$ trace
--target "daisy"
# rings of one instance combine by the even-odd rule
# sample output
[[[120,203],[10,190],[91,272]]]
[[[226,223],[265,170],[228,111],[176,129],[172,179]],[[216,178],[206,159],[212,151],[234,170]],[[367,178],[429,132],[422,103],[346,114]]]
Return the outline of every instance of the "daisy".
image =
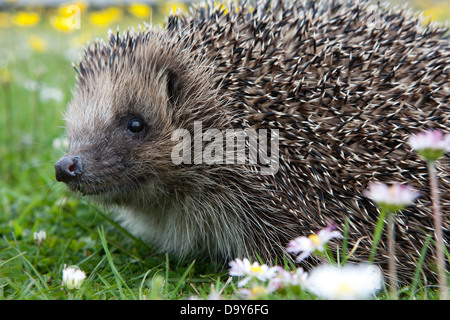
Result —
[[[374,265],[364,264],[356,265],[348,264],[343,267],[325,264],[312,269],[305,283],[305,288],[319,297],[334,300],[344,300],[367,299],[373,297],[376,292],[382,288],[382,275],[380,269]]]
[[[325,246],[331,239],[336,238],[342,238],[342,234],[336,228],[333,224],[329,223],[327,227],[321,230],[316,234],[312,234],[307,237],[303,236],[290,241],[287,245],[287,251],[296,254],[300,253],[295,260],[298,262],[300,262],[311,255],[313,253],[317,251],[322,253],[325,249]]]
[[[308,274],[300,267],[293,271],[286,270],[279,266],[277,266],[277,271],[276,275],[272,277],[269,281],[268,288],[271,288],[273,290],[277,290],[284,287],[289,286],[298,286],[303,287],[306,281]]]
[[[374,202],[380,207],[385,209],[390,212],[398,211],[401,210],[414,202],[415,199],[419,196],[419,192],[414,190],[411,186],[403,184],[395,183],[389,186],[389,185],[381,183],[370,183],[367,190],[364,191],[363,194]]]
[[[238,286],[243,286],[249,282],[253,277],[261,281],[265,281],[271,278],[275,273],[277,269],[275,268],[271,268],[264,264],[261,265],[257,262],[250,263],[250,261],[246,258],[242,259],[236,259],[230,262],[230,266],[229,273],[232,276],[244,276],[244,278],[239,282]]]
[[[412,148],[419,153],[422,157],[428,161],[434,161],[442,157],[445,153],[450,151],[450,134],[444,134],[439,130],[427,130],[426,132],[422,132],[409,136],[408,142]]]

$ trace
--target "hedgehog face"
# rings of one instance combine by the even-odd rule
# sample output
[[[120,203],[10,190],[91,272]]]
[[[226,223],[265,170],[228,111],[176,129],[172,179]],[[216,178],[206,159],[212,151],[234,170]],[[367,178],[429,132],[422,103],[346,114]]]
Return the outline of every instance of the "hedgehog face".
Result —
[[[217,90],[212,87],[210,66],[201,58],[195,59],[188,48],[176,47],[159,33],[149,32],[134,34],[128,33],[121,38],[110,35],[109,44],[96,43],[86,49],[84,59],[77,68],[79,76],[73,98],[67,108],[65,116],[67,134],[70,146],[66,156],[60,159],[55,166],[57,180],[66,183],[71,190],[79,191],[86,195],[94,195],[103,200],[122,203],[138,190],[148,199],[158,191],[167,192],[164,187],[171,183],[178,184],[180,180],[177,176],[180,169],[172,163],[171,154],[175,142],[171,140],[172,132],[180,128],[191,130],[194,122],[198,119],[202,120],[205,126],[220,127],[224,123],[217,106]]]
[[[157,174],[165,171],[164,166],[170,166],[170,149],[164,134],[169,131],[163,118],[159,117],[156,108],[165,106],[154,106],[159,102],[145,99],[137,94],[119,97],[112,91],[97,97],[95,90],[85,95],[84,88],[79,88],[68,108],[66,117],[67,133],[69,140],[69,149],[66,155],[57,162],[55,166],[57,180],[65,182],[70,189],[81,192],[86,195],[119,195],[123,197],[127,193],[142,187],[156,178]],[[148,90],[157,90],[155,87]]]
[[[69,139],[69,151],[55,165],[56,179],[65,183],[72,191],[79,191],[85,195],[94,195],[118,202],[121,202],[138,189],[147,188],[156,189],[155,185],[167,179],[163,177],[172,165],[170,154],[172,143],[170,139],[172,131],[170,117],[169,102],[174,90],[176,81],[176,73],[167,68],[160,68],[136,54],[133,63],[124,56],[120,68],[116,69],[114,63],[108,66],[106,58],[96,61],[102,67],[86,72],[79,81],[72,100],[69,104],[65,116],[67,135]]]

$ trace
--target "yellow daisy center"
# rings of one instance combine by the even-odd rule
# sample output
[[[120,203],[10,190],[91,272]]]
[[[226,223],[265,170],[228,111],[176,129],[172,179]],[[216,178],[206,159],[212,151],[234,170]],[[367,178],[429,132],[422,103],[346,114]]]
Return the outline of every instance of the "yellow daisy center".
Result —
[[[351,297],[354,293],[354,289],[349,285],[345,283],[341,283],[337,288],[337,292],[338,296],[343,297],[350,295]]]
[[[320,244],[320,240],[318,236],[315,234],[311,234],[313,235],[309,235],[308,237],[314,244],[318,245]]]
[[[251,289],[251,295],[253,298],[257,298],[267,293],[267,291],[264,287],[260,286],[257,286]]]
[[[261,273],[263,272],[261,266],[259,265],[252,265],[250,269],[252,270],[250,271],[257,273]]]

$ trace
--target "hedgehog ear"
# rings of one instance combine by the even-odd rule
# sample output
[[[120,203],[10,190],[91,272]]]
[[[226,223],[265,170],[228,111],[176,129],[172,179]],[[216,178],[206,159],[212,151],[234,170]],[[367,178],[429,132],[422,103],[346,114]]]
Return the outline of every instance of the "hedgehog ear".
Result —
[[[169,69],[167,72],[167,94],[170,101],[174,101],[176,99],[179,86],[179,82],[180,78],[177,72],[173,70]]]

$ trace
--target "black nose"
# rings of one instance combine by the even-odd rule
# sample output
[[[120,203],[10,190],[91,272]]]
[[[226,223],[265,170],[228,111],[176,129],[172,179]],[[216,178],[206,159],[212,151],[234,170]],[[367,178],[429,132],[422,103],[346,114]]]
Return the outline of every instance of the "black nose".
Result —
[[[56,162],[55,166],[55,170],[56,180],[67,183],[76,180],[78,176],[80,176],[82,172],[83,166],[82,158],[79,156],[65,156]]]

